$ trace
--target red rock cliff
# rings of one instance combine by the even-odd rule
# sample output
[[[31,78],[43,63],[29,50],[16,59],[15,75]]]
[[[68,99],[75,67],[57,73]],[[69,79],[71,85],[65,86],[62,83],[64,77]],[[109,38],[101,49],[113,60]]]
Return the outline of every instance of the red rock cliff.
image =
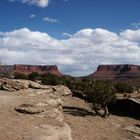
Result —
[[[22,65],[18,64],[20,65],[0,65],[0,73],[7,71],[11,72],[12,73],[18,72],[19,73],[29,74],[33,72],[37,72],[41,74],[48,73],[54,74],[60,76],[63,74],[59,71],[57,66],[55,65]]]
[[[107,79],[122,78],[136,78],[140,77],[140,66],[134,65],[130,65],[127,64],[123,65],[99,65],[96,72],[93,73],[89,75],[89,77],[102,79]]]

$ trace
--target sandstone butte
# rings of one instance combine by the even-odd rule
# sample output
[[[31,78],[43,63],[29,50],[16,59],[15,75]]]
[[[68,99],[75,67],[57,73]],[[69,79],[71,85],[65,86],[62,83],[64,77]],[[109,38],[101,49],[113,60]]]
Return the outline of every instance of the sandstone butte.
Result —
[[[33,72],[38,72],[40,74],[49,73],[54,74],[58,76],[62,76],[63,74],[59,71],[57,66],[55,65],[28,65],[17,64],[13,65],[0,65],[0,73],[5,72],[17,73],[16,72],[18,73],[29,74]]]
[[[96,71],[88,76],[88,77],[98,79],[135,79],[140,78],[140,66],[136,65],[124,64],[120,65],[99,65]]]
[[[99,65],[96,71],[88,76],[89,78],[100,79],[119,79],[126,80],[139,79],[140,77],[140,66],[136,65],[126,64],[120,64],[122,65],[116,64],[118,65]],[[41,74],[48,73],[54,74],[58,76],[63,76],[63,74],[61,73],[56,65],[30,65],[17,64],[13,65],[0,65],[0,73],[5,72],[9,72],[13,73],[17,72],[18,73],[29,74],[33,72],[37,72]]]

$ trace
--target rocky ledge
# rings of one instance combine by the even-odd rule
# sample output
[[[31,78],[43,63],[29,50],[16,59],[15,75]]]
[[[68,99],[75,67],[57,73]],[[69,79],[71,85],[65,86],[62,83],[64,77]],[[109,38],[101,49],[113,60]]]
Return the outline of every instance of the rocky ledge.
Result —
[[[48,86],[42,85],[39,83],[26,80],[18,80],[0,79],[0,111],[1,115],[0,120],[0,139],[6,140],[10,139],[11,140],[62,140],[72,140],[71,134],[71,130],[68,125],[68,124],[64,122],[63,115],[63,110],[61,105],[63,104],[61,97],[71,95],[71,92],[67,87],[63,86]]]

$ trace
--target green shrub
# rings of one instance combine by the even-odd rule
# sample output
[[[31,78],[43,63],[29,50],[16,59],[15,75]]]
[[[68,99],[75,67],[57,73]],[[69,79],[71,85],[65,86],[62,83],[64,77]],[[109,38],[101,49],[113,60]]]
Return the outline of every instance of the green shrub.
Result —
[[[95,112],[104,117],[105,117],[109,114],[108,111],[108,105],[110,102],[114,102],[116,101],[116,97],[115,95],[116,91],[113,85],[109,82],[105,81],[106,82],[102,81],[86,80],[76,80],[72,82],[72,88],[70,88],[74,95],[81,98],[82,99],[83,99],[87,102],[92,103],[94,108]],[[104,111],[103,115],[102,113],[101,115],[98,110],[99,108],[97,110],[97,107],[99,107],[103,109]]]
[[[133,91],[133,87],[130,85],[120,82],[116,83],[118,84],[115,84],[116,91],[119,93],[132,93]]]
[[[18,72],[14,73],[14,79],[28,79],[28,75],[21,73],[16,73]]]
[[[37,80],[40,78],[40,74],[39,76],[38,72],[34,72],[28,75],[29,80],[34,80],[32,81]]]
[[[108,116],[109,112],[108,114],[108,105],[110,102],[114,102],[116,101],[116,97],[115,95],[116,91],[114,87],[111,83],[108,82],[96,81],[95,82],[91,82],[88,86],[86,95],[85,97],[87,102],[88,102],[92,103],[96,112],[97,113],[102,116],[104,117]],[[95,108],[100,106],[102,109],[103,107],[104,113],[105,114],[101,114],[97,111],[99,110]]]
[[[55,75],[50,74],[46,74],[42,76],[42,81],[41,82],[46,85],[59,85],[61,82],[59,78]]]

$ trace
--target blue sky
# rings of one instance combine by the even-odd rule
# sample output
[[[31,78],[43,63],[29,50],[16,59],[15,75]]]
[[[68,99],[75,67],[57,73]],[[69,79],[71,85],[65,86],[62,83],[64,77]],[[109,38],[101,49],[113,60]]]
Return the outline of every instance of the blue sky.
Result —
[[[56,64],[63,73],[78,76],[87,75],[95,71],[99,64],[135,64],[140,65],[140,0],[38,0],[0,0],[0,62],[7,64],[35,64],[52,65]]]
[[[62,33],[65,32],[72,34],[81,29],[86,28],[103,28],[107,29],[111,31],[120,32],[118,31],[124,30],[128,28],[134,28],[131,24],[135,23],[140,21],[140,1],[138,0],[68,0],[67,2],[63,0],[50,0],[48,7],[42,8],[38,7],[34,5],[23,4],[23,3],[15,1],[16,2],[10,2],[7,0],[1,0],[0,9],[0,16],[1,18],[0,23],[1,31],[8,31],[21,28],[23,27],[27,27],[31,29],[32,30],[37,30],[42,32],[46,32],[53,36],[53,37],[62,38]],[[52,23],[48,23],[42,20],[42,18],[46,16],[50,18],[58,19],[59,21],[60,22]],[[31,13],[37,16],[34,18],[30,18]]]

